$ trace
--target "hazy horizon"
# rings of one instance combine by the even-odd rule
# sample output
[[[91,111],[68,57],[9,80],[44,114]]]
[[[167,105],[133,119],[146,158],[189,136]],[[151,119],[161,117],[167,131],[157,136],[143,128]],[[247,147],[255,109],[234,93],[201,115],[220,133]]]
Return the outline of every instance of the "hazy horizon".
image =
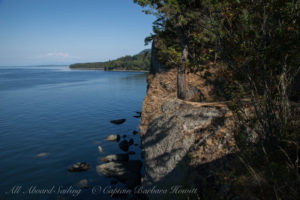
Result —
[[[102,62],[106,62],[110,60],[114,60],[113,59],[109,59],[107,60],[91,61],[72,62],[70,63],[59,63],[55,64],[51,63],[39,64],[27,64],[21,65],[23,64],[17,65],[0,65],[0,67],[28,67],[26,66],[30,67],[41,66],[41,67],[46,66],[68,66],[72,64],[81,63],[85,63]],[[141,51],[136,53],[132,54],[129,54],[121,56],[121,57],[128,56],[132,56],[137,54],[141,52]],[[149,48],[144,47],[146,48],[142,50],[142,51],[147,49],[151,49]],[[121,58],[119,57],[117,58],[113,58],[116,59]]]

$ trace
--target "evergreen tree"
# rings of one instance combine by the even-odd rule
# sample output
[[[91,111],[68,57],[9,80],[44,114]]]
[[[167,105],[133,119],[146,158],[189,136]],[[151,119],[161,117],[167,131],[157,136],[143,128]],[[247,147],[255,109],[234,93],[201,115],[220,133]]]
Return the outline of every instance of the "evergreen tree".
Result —
[[[175,33],[177,37],[173,41],[178,41],[179,43],[180,49],[179,53],[177,48],[168,48],[171,46],[166,46],[162,51],[169,56],[170,60],[167,60],[176,66],[178,70],[177,77],[177,97],[180,99],[186,99],[187,92],[186,73],[186,68],[189,67],[189,43],[191,39],[194,21],[198,19],[198,12],[194,12],[199,8],[199,1],[195,0],[167,0],[163,1],[157,0],[135,0],[133,1],[144,7],[148,7],[151,9],[144,12],[153,14],[157,16],[157,20],[154,24],[154,31],[158,36],[162,36],[167,32],[170,36]]]
[[[243,126],[250,127],[258,133],[259,140],[256,145],[249,145],[244,138],[244,131],[237,132],[237,141],[241,141],[239,156],[248,162],[243,162],[257,181],[260,188],[251,194],[255,196],[262,196],[266,199],[296,199],[299,195],[299,132],[300,124],[298,115],[293,116],[291,106],[291,89],[300,87],[292,83],[299,83],[300,59],[300,25],[299,12],[300,0],[226,0],[222,1],[212,0],[133,0],[140,5],[149,9],[144,12],[158,16],[153,28],[154,34],[147,40],[156,38],[162,61],[167,65],[177,67],[178,71],[177,82],[178,98],[185,99],[186,93],[186,82],[185,78],[186,70],[196,69],[207,61],[213,61],[220,72],[216,78],[222,81],[225,97],[233,103],[230,107]],[[267,184],[263,187],[257,178],[256,170],[260,171]],[[245,98],[250,99],[250,105],[242,102]],[[254,112],[250,115],[246,111],[250,107]],[[299,100],[300,94],[295,94],[293,98]]]

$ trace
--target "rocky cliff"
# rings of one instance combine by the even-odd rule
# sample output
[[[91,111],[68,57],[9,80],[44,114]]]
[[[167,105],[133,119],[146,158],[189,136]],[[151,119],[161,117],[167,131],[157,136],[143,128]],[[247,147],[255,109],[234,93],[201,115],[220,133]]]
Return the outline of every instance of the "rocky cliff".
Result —
[[[198,188],[200,183],[207,175],[207,166],[212,164],[211,169],[222,167],[223,160],[234,151],[235,145],[233,134],[234,125],[232,114],[225,102],[214,102],[215,96],[215,88],[202,78],[201,73],[188,73],[187,77],[189,92],[189,100],[185,101],[176,99],[176,69],[169,69],[160,64],[157,58],[156,53],[155,46],[152,47],[151,71],[148,77],[148,89],[143,104],[140,132],[144,161],[145,175],[143,182],[144,187],[158,186],[171,187],[178,184],[190,187],[195,184]],[[211,66],[210,71],[215,70]]]

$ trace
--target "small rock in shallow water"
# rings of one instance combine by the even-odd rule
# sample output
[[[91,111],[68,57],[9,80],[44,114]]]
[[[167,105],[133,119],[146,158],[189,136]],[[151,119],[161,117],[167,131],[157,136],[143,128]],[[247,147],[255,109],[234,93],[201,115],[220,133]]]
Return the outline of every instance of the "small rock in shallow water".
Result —
[[[121,142],[119,144],[120,149],[126,152],[127,151],[128,151],[130,145],[128,141],[126,139]]]
[[[135,136],[138,132],[134,130],[133,133]]]
[[[128,136],[125,134],[124,133],[123,138],[126,138]]]
[[[125,119],[120,119],[116,120],[111,120],[110,122],[114,124],[121,124],[125,122],[127,120]]]
[[[119,141],[120,139],[120,135],[116,134],[113,134],[106,137],[107,142],[108,141]]]
[[[79,187],[87,189],[88,187],[88,180],[86,179],[82,179],[84,180],[79,181],[79,183],[77,184]]]
[[[99,144],[98,149],[101,154],[103,151],[103,149]]]
[[[138,144],[134,144],[134,146],[138,146]]]
[[[140,118],[142,113],[137,111],[136,114],[138,114],[133,117],[137,118]]]
[[[101,161],[105,162],[118,161],[128,161],[129,159],[129,158],[128,154],[113,154],[111,155],[106,156],[102,158],[101,157]]]
[[[90,165],[88,163],[84,162],[78,162],[67,169],[69,170],[67,171],[72,172],[78,172],[87,171],[90,167]]]
[[[142,162],[139,160],[130,160],[128,161],[110,162],[97,166],[96,169],[97,173],[100,175],[104,174],[105,176],[112,177],[117,179],[123,183],[129,188],[133,188],[137,185],[140,184],[141,178],[141,176],[140,171],[142,166]]]

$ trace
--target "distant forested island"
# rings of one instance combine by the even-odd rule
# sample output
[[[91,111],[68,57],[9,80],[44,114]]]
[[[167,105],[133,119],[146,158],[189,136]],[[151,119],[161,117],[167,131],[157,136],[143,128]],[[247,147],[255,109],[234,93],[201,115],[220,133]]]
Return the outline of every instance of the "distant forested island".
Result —
[[[69,67],[72,69],[97,69],[108,70],[115,71],[113,70],[119,71],[117,70],[124,71],[130,70],[137,71],[149,71],[150,67],[151,51],[151,49],[146,49],[135,55],[131,56],[127,56],[121,57],[117,59],[104,62],[79,63],[71,64]]]

